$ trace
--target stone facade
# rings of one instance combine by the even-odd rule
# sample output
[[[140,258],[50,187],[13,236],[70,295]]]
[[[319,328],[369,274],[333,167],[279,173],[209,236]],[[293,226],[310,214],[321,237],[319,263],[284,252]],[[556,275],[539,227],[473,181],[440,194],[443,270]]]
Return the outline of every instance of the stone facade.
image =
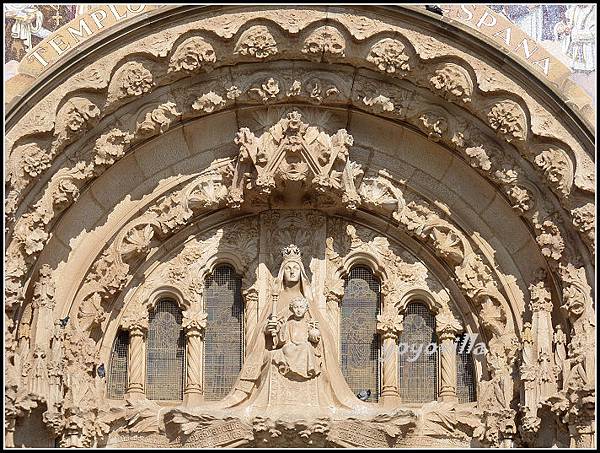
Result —
[[[595,266],[595,133],[533,75],[503,61],[499,49],[473,45],[475,36],[460,40],[422,9],[345,7],[178,7],[158,10],[117,30],[84,57],[67,57],[55,75],[19,101],[7,115],[7,170],[5,276],[5,426],[7,446],[113,447],[321,447],[500,447],[592,447],[595,443]],[[376,403],[357,396],[345,379],[341,342],[346,280],[356,266],[368,267],[381,284],[377,327],[380,392]],[[213,321],[206,305],[205,281],[224,263],[240,275],[243,307],[243,364],[228,394],[215,402],[206,392],[207,330]],[[436,398],[418,405],[401,400],[399,342],[413,302],[420,301],[435,319],[435,336],[440,346]],[[167,402],[148,398],[150,332],[156,305],[167,297],[180,310],[184,370],[181,400]],[[475,400],[464,402],[458,398],[458,357],[450,347],[459,333],[478,334],[485,352],[474,358]],[[108,397],[112,353],[118,332],[127,332],[127,371],[123,398]],[[151,17],[153,26],[131,31]]]

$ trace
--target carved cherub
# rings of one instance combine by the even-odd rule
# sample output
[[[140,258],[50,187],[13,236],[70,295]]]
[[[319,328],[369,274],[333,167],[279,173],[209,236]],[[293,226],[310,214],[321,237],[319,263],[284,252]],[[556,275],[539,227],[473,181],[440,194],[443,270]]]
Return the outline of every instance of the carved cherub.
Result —
[[[273,336],[275,348],[272,361],[283,375],[310,379],[321,373],[321,354],[317,347],[321,337],[317,321],[307,319],[308,305],[307,299],[301,296],[293,299],[290,304],[291,315],[285,320],[270,320],[267,324],[267,332]]]

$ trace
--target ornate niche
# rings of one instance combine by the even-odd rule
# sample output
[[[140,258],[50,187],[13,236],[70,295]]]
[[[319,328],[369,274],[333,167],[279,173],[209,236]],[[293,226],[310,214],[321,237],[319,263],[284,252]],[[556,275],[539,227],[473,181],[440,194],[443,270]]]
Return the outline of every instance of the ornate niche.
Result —
[[[383,447],[411,445],[413,433],[418,429],[420,406],[406,407],[398,397],[398,336],[402,330],[403,310],[415,296],[428,299],[441,325],[460,331],[463,327],[459,313],[437,276],[407,249],[373,230],[344,219],[331,217],[317,210],[266,210],[189,238],[149,273],[141,286],[125,289],[125,315],[120,323],[125,329],[133,326],[142,333],[136,337],[144,341],[147,323],[131,320],[145,312],[165,293],[184,300],[182,315],[186,338],[186,362],[184,396],[180,403],[167,405],[149,395],[143,385],[145,369],[130,362],[130,390],[121,402],[112,399],[110,413],[104,415],[114,429],[106,439],[106,446],[115,447],[154,445],[173,447],[260,446],[310,446]],[[379,402],[364,402],[362,396],[348,386],[344,372],[340,367],[340,309],[345,289],[342,278],[356,265],[370,266],[382,283],[383,310],[371,320],[379,341],[381,367],[377,371]],[[241,371],[225,395],[217,400],[206,394],[206,357],[212,320],[207,315],[205,277],[212,275],[225,262],[244,278],[244,325],[245,351]],[[436,392],[436,417],[442,413],[463,410],[457,400],[446,397],[441,386]],[[449,437],[460,438],[460,429]],[[456,369],[442,361],[442,368]],[[132,351],[131,358],[141,355]],[[130,344],[130,348],[144,348]]]

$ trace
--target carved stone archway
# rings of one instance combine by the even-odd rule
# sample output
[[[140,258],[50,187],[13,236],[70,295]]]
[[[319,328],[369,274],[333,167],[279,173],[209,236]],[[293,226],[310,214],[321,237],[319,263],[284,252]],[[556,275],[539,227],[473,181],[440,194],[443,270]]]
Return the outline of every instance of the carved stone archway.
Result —
[[[278,252],[265,247],[282,239],[316,248],[303,258],[319,293],[315,303],[335,326],[336,308],[344,292],[339,282],[354,262],[371,263],[381,277],[384,308],[380,322],[382,335],[393,343],[395,318],[413,293],[425,295],[439,318],[440,332],[447,340],[461,322],[484,337],[489,352],[477,366],[482,380],[476,405],[467,407],[442,401],[419,409],[427,427],[393,426],[392,419],[362,420],[363,427],[390,445],[401,446],[409,431],[424,433],[431,445],[451,445],[458,437],[472,445],[589,446],[593,443],[594,353],[594,131],[572,114],[569,105],[545,91],[542,83],[515,64],[508,69],[498,64],[498,51],[481,41],[476,51],[459,42],[429,15],[410,8],[309,7],[295,8],[228,7],[220,8],[178,7],[157,10],[104,37],[84,60],[66,59],[55,77],[37,85],[9,113],[6,139],[8,147],[6,217],[7,226],[5,316],[9,382],[6,407],[10,442],[26,445],[34,423],[45,423],[49,444],[57,440],[61,446],[106,445],[106,435],[138,417],[156,417],[156,427],[165,422],[148,406],[117,404],[109,414],[103,405],[105,383],[97,368],[106,361],[119,324],[142,338],[145,325],[143,309],[158,291],[171,291],[183,307],[187,327],[198,339],[207,322],[201,310],[203,278],[216,262],[230,262],[243,277],[246,331],[258,330]],[[400,244],[435,276],[435,285],[405,266],[390,244]],[[234,445],[258,441],[256,432],[283,429],[276,419],[237,437]],[[290,428],[282,438],[292,444],[322,437],[312,424],[304,437]],[[170,262],[192,237],[204,244],[197,252]],[[450,414],[458,420],[452,429],[435,430],[436,422]],[[252,218],[271,226],[227,230]],[[313,226],[314,242],[298,234],[298,223]],[[327,442],[344,446],[362,445],[343,438],[330,433]],[[328,237],[335,218],[349,223]],[[130,343],[130,358],[140,354],[140,344]],[[278,224],[290,209],[299,217]],[[166,418],[177,428],[181,415]],[[343,255],[335,241],[348,241]],[[187,378],[198,380],[199,364]],[[274,228],[286,233],[275,239]],[[339,434],[340,426],[326,426]]]

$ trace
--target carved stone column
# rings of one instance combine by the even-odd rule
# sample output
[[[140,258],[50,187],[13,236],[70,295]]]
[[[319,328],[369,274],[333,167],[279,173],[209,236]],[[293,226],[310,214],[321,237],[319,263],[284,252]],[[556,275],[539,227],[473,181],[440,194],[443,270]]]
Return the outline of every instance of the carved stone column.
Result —
[[[462,331],[462,325],[448,308],[439,312],[436,316],[436,332],[440,345],[440,370],[441,382],[440,387],[439,400],[443,402],[457,402],[457,363],[456,365],[457,356],[455,346],[456,335]]]
[[[345,280],[339,276],[336,270],[342,267],[342,260],[338,254],[334,251],[334,242],[331,236],[326,239],[326,275],[324,283],[323,293],[325,297],[326,308],[326,312],[331,321],[332,330],[335,341],[336,351],[338,351],[338,360],[341,360],[341,353],[340,340],[341,334],[340,330],[341,314],[341,304],[343,299],[345,287]]]
[[[128,379],[127,396],[131,399],[140,399],[145,397],[145,338],[148,328],[148,312],[146,308],[138,306],[136,309],[132,309],[122,320],[122,327],[129,332],[128,371]]]
[[[203,390],[203,339],[205,330],[207,323],[207,313],[203,312],[198,309],[183,310],[183,320],[182,324],[186,332],[187,345],[186,350],[187,367],[186,372],[186,384],[184,392],[184,404],[189,405],[196,404],[202,400]]]
[[[399,335],[402,331],[402,327],[403,316],[399,314],[395,307],[390,306],[381,314],[377,316],[377,330],[382,335],[383,345],[382,357],[383,363],[382,390],[381,395],[384,406],[390,407],[398,405],[400,401],[398,386],[398,357],[397,342]]]

